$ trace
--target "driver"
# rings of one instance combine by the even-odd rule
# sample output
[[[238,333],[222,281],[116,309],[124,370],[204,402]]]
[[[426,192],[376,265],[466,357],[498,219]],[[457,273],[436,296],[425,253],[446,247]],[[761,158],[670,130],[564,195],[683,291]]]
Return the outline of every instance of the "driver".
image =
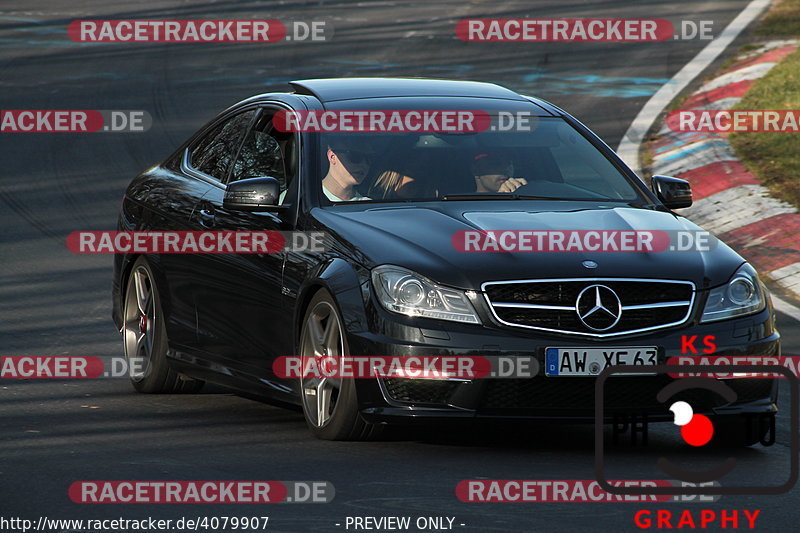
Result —
[[[326,155],[329,165],[328,174],[322,179],[322,186],[323,192],[328,199],[334,202],[369,200],[372,198],[360,195],[355,188],[363,181],[369,171],[370,161],[367,153],[354,149],[349,149],[344,146],[333,146],[329,145]]]
[[[371,200],[369,197],[360,195],[355,187],[363,181],[369,171],[370,161],[368,154],[357,150],[348,149],[343,145],[336,144],[335,147],[329,144],[327,150],[326,155],[329,165],[328,171],[322,182],[322,190],[329,201],[336,202]],[[283,205],[289,189],[282,191],[278,202]]]
[[[480,153],[475,156],[471,163],[471,170],[476,182],[476,192],[480,193],[491,192],[511,193],[521,186],[527,184],[526,179],[512,177],[514,170],[513,163],[507,158],[494,154]]]

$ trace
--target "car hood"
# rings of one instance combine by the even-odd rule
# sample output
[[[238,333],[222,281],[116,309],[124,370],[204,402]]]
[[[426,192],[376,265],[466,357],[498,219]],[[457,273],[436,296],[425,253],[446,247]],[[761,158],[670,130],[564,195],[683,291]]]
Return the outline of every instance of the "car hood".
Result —
[[[380,264],[391,264],[406,267],[445,285],[462,288],[479,289],[484,281],[542,278],[619,277],[688,280],[694,282],[699,289],[716,286],[726,282],[744,260],[724,243],[719,242],[709,251],[613,252],[461,252],[454,246],[453,235],[462,230],[636,230],[693,231],[702,229],[682,217],[666,212],[643,208],[591,205],[580,202],[503,200],[499,201],[442,202],[434,204],[409,204],[373,207],[350,205],[314,210],[314,215],[332,234],[342,247],[353,254],[352,258],[370,268]],[[581,264],[588,259],[599,265],[591,270]]]

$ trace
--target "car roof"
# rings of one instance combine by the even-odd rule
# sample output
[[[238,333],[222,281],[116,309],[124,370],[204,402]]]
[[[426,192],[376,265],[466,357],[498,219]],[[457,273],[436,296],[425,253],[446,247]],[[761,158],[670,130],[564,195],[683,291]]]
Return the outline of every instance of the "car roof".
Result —
[[[471,97],[526,101],[524,97],[508,89],[494,84],[481,82],[414,78],[334,78],[332,79],[312,79],[289,82],[297,94],[313,95],[323,103],[338,101],[365,99],[409,97]]]

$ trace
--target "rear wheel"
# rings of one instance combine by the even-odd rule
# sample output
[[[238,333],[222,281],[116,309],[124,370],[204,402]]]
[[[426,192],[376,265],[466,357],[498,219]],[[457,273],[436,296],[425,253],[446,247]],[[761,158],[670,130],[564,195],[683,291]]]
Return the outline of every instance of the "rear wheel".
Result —
[[[300,382],[304,415],[309,428],[316,437],[327,440],[366,440],[376,437],[382,426],[369,424],[359,415],[354,379],[322,377],[315,378],[301,378]],[[341,358],[349,353],[342,322],[332,297],[327,290],[321,289],[314,296],[310,302],[304,317],[300,340],[300,354],[303,360],[303,369],[308,358],[315,358],[321,366],[325,358],[337,358],[341,363]]]
[[[159,296],[150,267],[144,257],[139,257],[133,265],[127,284],[124,303],[123,344],[131,382],[137,391],[145,393],[188,393],[197,392],[203,385],[202,381],[187,378],[170,369],[166,356],[168,345]]]

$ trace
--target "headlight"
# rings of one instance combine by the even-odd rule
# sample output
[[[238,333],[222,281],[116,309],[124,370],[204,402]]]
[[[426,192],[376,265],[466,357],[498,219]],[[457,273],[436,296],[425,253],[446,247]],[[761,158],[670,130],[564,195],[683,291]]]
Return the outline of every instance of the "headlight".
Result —
[[[727,284],[711,290],[709,294],[700,322],[710,322],[758,312],[764,309],[766,299],[765,290],[758,278],[756,271],[748,263],[740,267]]]
[[[480,321],[464,291],[444,287],[409,270],[400,267],[385,265],[374,268],[372,272],[372,282],[379,300],[383,307],[389,311],[409,316],[419,316],[436,319],[478,324]]]

